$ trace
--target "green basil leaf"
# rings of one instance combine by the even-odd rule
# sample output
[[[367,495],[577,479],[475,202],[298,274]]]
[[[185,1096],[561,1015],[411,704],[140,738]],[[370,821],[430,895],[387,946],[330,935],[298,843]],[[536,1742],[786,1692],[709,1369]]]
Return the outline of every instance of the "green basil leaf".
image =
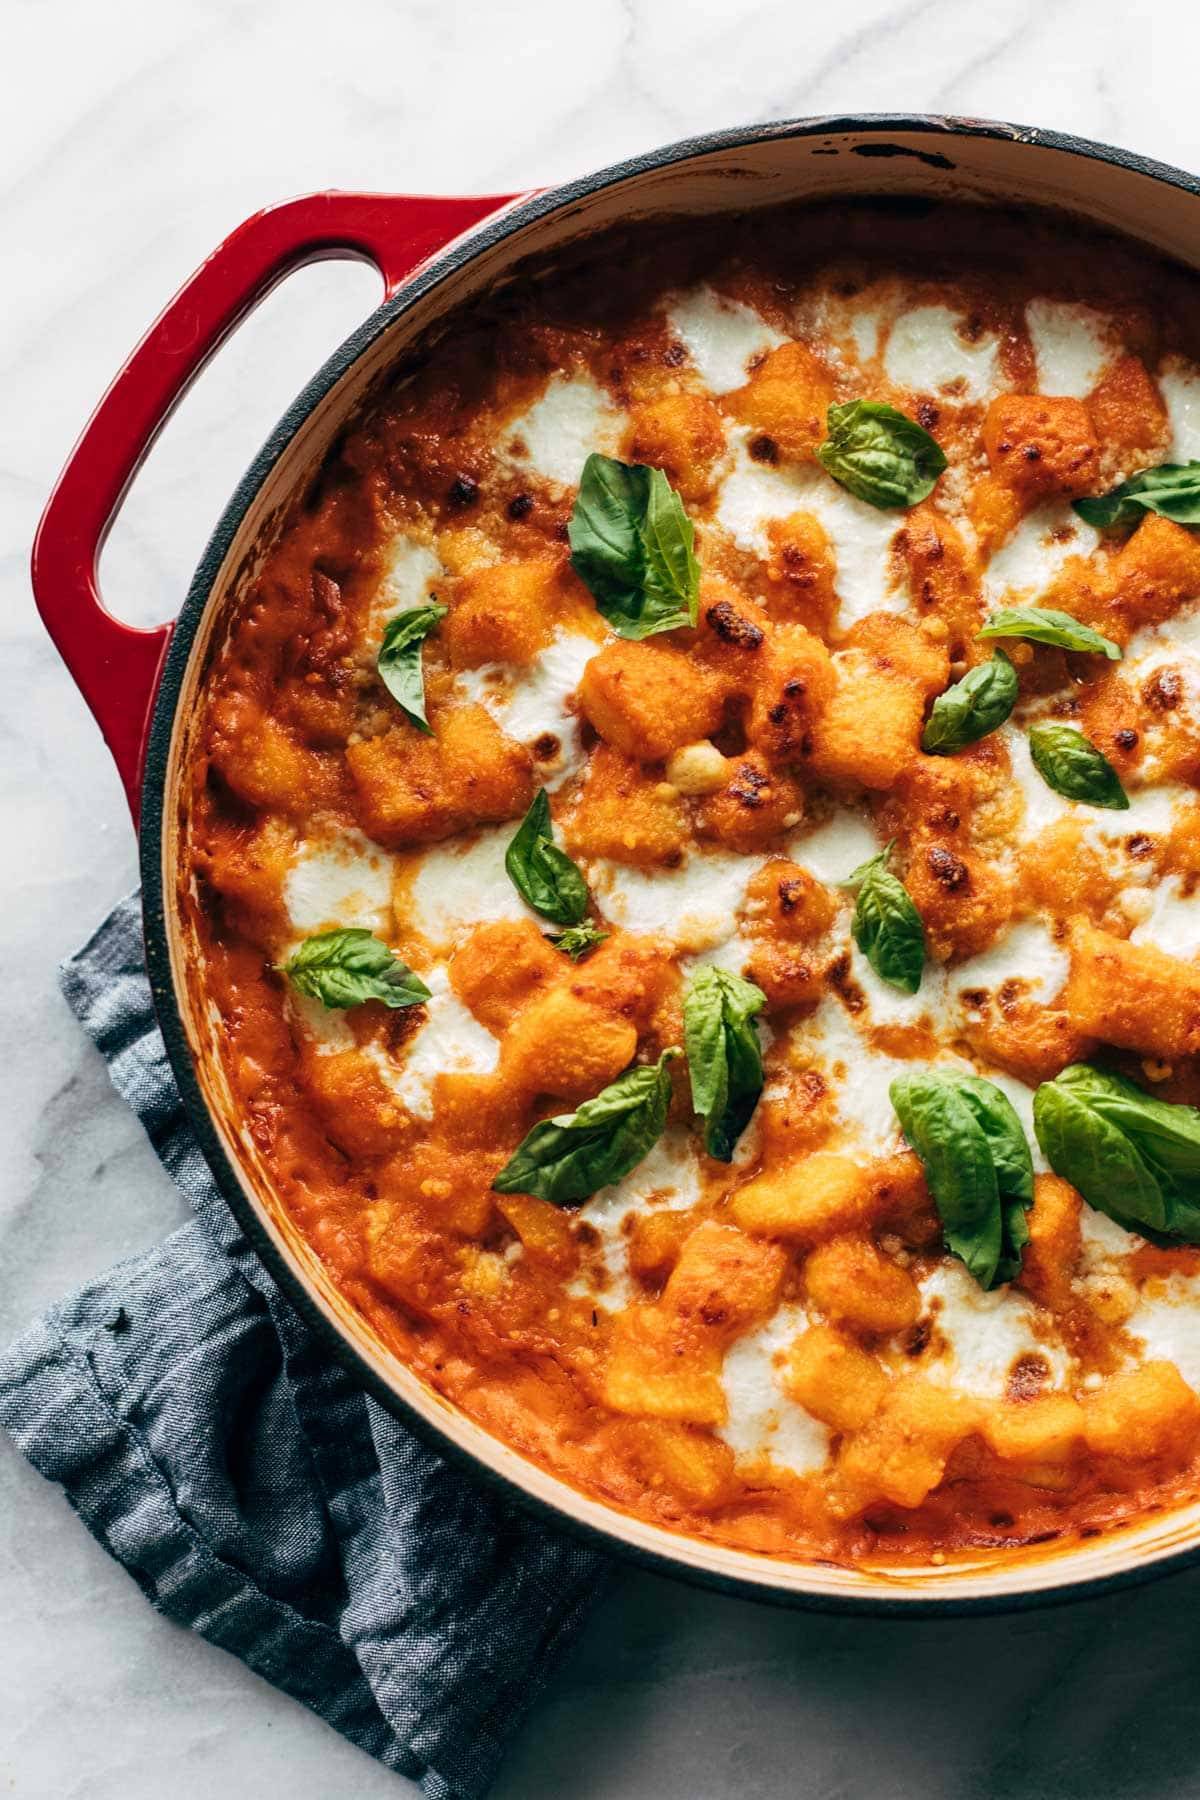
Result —
[[[986,1290],[995,1284],[1004,1248],[999,1185],[988,1139],[979,1119],[952,1079],[925,1071],[895,1078],[888,1091],[907,1141],[920,1159],[941,1221],[947,1247],[960,1258],[978,1283]]]
[[[706,1120],[704,1143],[709,1156],[727,1163],[732,1161],[734,1148],[754,1112],[764,1084],[761,1044],[753,1020],[767,1002],[760,988],[728,970],[706,965],[698,970],[689,983],[684,997],[684,1032],[694,1110]]]
[[[627,1175],[644,1157],[662,1135],[672,1092],[667,1063],[680,1052],[669,1048],[656,1065],[634,1066],[574,1113],[543,1120],[530,1131],[491,1185],[496,1192],[532,1194],[556,1205],[576,1204]]]
[[[916,993],[920,986],[925,958],[925,934],[920,914],[901,881],[888,870],[887,865],[893,845],[889,843],[884,850],[851,873],[842,884],[858,890],[852,926],[854,940],[880,978],[906,993]]]
[[[1044,722],[1031,726],[1028,737],[1033,763],[1048,786],[1069,799],[1112,810],[1128,810],[1130,803],[1114,767],[1082,732],[1067,724]]]
[[[593,452],[586,460],[568,531],[572,566],[590,590],[602,615],[619,635],[636,641],[657,633],[696,624],[700,570],[693,551],[694,529],[678,495],[660,469],[624,462]]]
[[[432,734],[426,715],[422,653],[423,641],[446,614],[449,608],[437,602],[402,612],[389,621],[385,629],[377,661],[378,672],[387,689],[414,725],[427,734]]]
[[[818,447],[817,456],[825,470],[854,496],[880,509],[909,508],[928,497],[948,462],[936,440],[921,426],[890,405],[860,400],[840,405],[830,405],[827,415],[828,438]]]
[[[430,989],[379,939],[363,928],[339,928],[308,938],[282,967],[296,990],[332,1009],[346,1009],[370,1000],[376,1000],[395,1010],[419,1004],[430,998]]]
[[[977,741],[995,729],[1009,717],[1017,700],[1019,689],[1016,671],[1004,652],[998,650],[990,660],[975,666],[959,681],[936,698],[922,737],[922,748],[927,754],[947,755]]]
[[[569,957],[573,962],[577,962],[591,950],[607,939],[611,934],[586,922],[580,925],[570,927],[558,934],[547,934],[549,942]]]
[[[905,1136],[921,1161],[942,1223],[946,1244],[986,1290],[1019,1275],[1029,1234],[1025,1213],[1034,1196],[1032,1159],[1018,1116],[1002,1090],[980,1077],[924,1070],[894,1079],[889,1093]]]
[[[507,850],[505,860],[506,871],[521,895],[532,908],[546,918],[565,926],[579,926],[587,911],[589,896],[584,876],[573,860],[554,843],[548,798],[543,788],[538,792]]]
[[[1200,1242],[1200,1111],[1190,1106],[1159,1100],[1116,1073],[1086,1064],[1071,1065],[1035,1095],[1035,1125],[1041,1138],[1044,1127],[1058,1157],[1075,1168],[1080,1180],[1060,1169],[1045,1141],[1042,1145],[1053,1167],[1081,1191],[1090,1204],[1132,1229],[1170,1241]],[[1120,1180],[1114,1178],[1113,1165],[1120,1167]],[[1113,1133],[1122,1141],[1114,1146]]]
[[[1086,1065],[1074,1065],[1051,1082],[1042,1084],[1034,1094],[1034,1132],[1052,1170],[1081,1192],[1087,1203],[1129,1229],[1164,1234],[1167,1227],[1168,1205],[1160,1183],[1129,1136],[1095,1109],[1085,1085],[1069,1078]]]
[[[1110,660],[1121,660],[1122,654],[1120,646],[1066,613],[1054,609],[1034,607],[997,608],[976,635],[981,640],[1016,638],[1073,651],[1101,654]]]
[[[1104,496],[1080,499],[1074,502],[1074,509],[1088,524],[1101,529],[1132,522],[1150,511],[1185,526],[1200,526],[1200,460],[1184,464],[1164,464],[1139,472]]]

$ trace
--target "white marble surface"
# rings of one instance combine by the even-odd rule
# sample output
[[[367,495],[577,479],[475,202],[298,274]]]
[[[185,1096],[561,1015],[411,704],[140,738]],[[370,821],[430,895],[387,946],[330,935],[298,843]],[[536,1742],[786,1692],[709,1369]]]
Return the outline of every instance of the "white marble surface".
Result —
[[[1200,161],[1194,86],[1200,19],[1177,0],[1139,14],[1115,0],[1017,0],[995,9],[948,0],[845,0],[825,8],[741,0],[512,0],[490,7],[459,0],[111,0],[8,0],[0,132],[4,331],[0,355],[0,841],[4,842],[0,1059],[7,1080],[0,1148],[0,1331],[9,1336],[43,1301],[171,1228],[183,1207],[57,997],[54,966],[134,879],[133,841],[109,759],[31,610],[25,568],[36,515],[66,449],[111,372],[167,295],[240,216],[275,198],[321,186],[488,192],[545,183],[694,130],[809,112],[903,108],[993,115],[1100,136],[1194,168]],[[1200,1576],[1050,1615],[899,1627],[776,1614],[630,1575],[602,1607],[506,1767],[497,1800],[838,1796],[840,1800],[1125,1795],[1154,1800],[1200,1793],[1193,1672]],[[0,1448],[0,1791],[28,1800],[199,1800],[398,1795],[407,1788],[229,1658],[159,1620],[74,1521],[63,1501],[6,1447]],[[217,509],[266,429],[326,349],[374,302],[371,272],[342,265],[306,272],[270,301],[187,400],[136,487],[103,561],[113,608],[147,623],[172,611]]]

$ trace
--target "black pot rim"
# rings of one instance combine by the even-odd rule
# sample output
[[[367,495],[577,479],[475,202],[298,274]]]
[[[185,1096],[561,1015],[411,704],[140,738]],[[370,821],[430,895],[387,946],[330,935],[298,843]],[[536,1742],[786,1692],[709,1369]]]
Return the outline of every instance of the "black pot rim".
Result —
[[[729,1595],[802,1611],[897,1619],[993,1615],[1092,1599],[1169,1575],[1200,1563],[1200,1543],[1105,1575],[1003,1593],[909,1599],[878,1593],[832,1595],[770,1584],[770,1559],[762,1558],[763,1581],[696,1568],[668,1554],[629,1543],[620,1533],[621,1512],[613,1508],[611,1532],[580,1520],[482,1463],[388,1386],[341,1335],[278,1250],[224,1151],[196,1075],[171,968],[162,865],[162,836],[166,821],[166,777],[178,703],[195,637],[226,554],[261,487],[314,409],[346,372],[402,314],[453,273],[520,228],[635,176],[712,152],[798,137],[853,135],[868,138],[867,154],[912,155],[946,166],[941,151],[885,146],[888,135],[923,133],[952,145],[955,139],[991,139],[1044,148],[1109,165],[1200,196],[1200,180],[1187,172],[1121,148],[1067,134],[1003,122],[948,115],[871,113],[817,116],[698,134],[538,193],[491,216],[452,247],[430,259],[338,347],[294,400],[246,471],[214,528],[178,616],[160,676],[146,752],[140,816],[140,854],[146,958],[158,1021],[186,1112],[220,1192],[269,1273],[325,1347],[376,1401],[437,1452],[544,1523],[628,1564]]]

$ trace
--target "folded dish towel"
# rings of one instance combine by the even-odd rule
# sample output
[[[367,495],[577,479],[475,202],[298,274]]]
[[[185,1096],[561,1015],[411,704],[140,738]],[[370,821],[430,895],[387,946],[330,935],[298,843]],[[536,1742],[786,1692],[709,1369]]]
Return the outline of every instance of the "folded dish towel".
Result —
[[[251,1250],[218,1192],[189,1129],[155,1021],[143,958],[137,896],[123,903],[62,972],[66,996],[198,1217],[149,1254],[126,1262],[53,1308],[0,1358],[0,1422],[43,1475],[61,1484],[86,1525],[162,1613],[237,1655],[389,1767],[415,1779],[437,1800],[483,1794],[505,1745],[595,1595],[605,1564],[592,1551],[549,1530],[449,1466],[361,1391],[315,1340]]]

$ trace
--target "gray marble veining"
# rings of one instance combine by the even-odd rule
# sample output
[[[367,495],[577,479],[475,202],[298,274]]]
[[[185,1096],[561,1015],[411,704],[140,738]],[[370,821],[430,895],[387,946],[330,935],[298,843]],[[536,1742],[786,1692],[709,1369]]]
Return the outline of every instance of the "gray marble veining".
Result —
[[[695,130],[805,112],[937,109],[1020,119],[1117,141],[1186,166],[1200,164],[1193,86],[1200,21],[1178,0],[1138,16],[1114,0],[1014,0],[1004,8],[965,7],[960,0],[851,0],[821,9],[773,0],[592,0],[586,9],[539,0],[484,7],[459,0],[362,0],[334,9],[309,0],[124,0],[116,6],[14,0],[5,16],[7,87],[0,115],[0,239],[6,248],[0,381],[0,817],[3,827],[4,1130],[0,1135],[0,1330],[7,1334],[60,1290],[169,1231],[183,1207],[57,997],[54,966],[135,878],[134,845],[116,780],[96,733],[32,613],[24,570],[36,515],[66,449],[113,370],[168,295],[242,215],[285,195],[324,186],[488,192],[548,182]],[[497,1799],[762,1800],[1039,1800],[1043,1795],[1161,1800],[1200,1793],[1193,1671],[1200,1574],[1080,1607],[999,1619],[888,1625],[775,1613],[630,1574],[602,1606],[505,1770]],[[31,1800],[193,1800],[394,1796],[406,1787],[221,1653],[164,1624],[81,1530],[60,1497],[0,1448],[0,1791]],[[346,265],[307,271],[270,299],[188,397],[137,484],[102,562],[113,609],[142,623],[170,615],[217,511],[265,431],[314,365],[375,300],[373,274]]]

